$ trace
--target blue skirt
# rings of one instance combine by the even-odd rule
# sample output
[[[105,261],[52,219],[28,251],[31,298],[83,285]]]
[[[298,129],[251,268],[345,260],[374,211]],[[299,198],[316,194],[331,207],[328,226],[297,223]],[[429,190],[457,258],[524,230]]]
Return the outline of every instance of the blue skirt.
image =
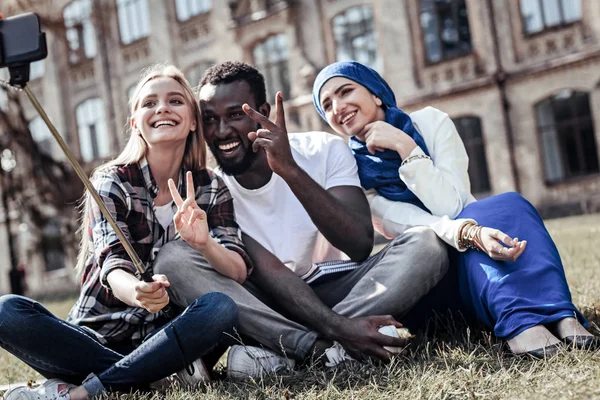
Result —
[[[531,327],[555,322],[566,317],[576,317],[585,327],[588,323],[573,304],[560,257],[556,247],[535,207],[519,194],[512,192],[494,196],[469,204],[456,218],[472,218],[482,226],[499,229],[511,237],[527,241],[527,248],[515,262],[495,261],[481,251],[471,250],[457,254],[457,262],[460,297],[467,312],[472,312],[476,318],[490,328],[498,338],[508,340]]]

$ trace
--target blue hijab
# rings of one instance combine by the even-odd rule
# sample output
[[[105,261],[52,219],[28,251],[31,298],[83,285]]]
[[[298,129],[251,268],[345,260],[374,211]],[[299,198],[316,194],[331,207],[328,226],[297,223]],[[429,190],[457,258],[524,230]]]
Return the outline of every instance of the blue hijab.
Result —
[[[397,107],[395,97],[393,92],[385,80],[374,70],[369,67],[354,61],[332,63],[323,69],[317,76],[313,86],[313,102],[321,117],[326,120],[325,114],[320,103],[320,92],[324,84],[333,77],[345,77],[365,87],[382,101],[385,111],[385,122],[403,131],[412,138],[425,154],[429,154],[423,138],[414,126],[410,117]],[[390,200],[407,202],[427,210],[421,201],[411,192],[400,178],[398,170],[402,161],[400,155],[395,151],[387,149],[383,151],[377,151],[373,156],[368,150],[364,142],[352,137],[350,141],[350,147],[357,162],[360,181],[363,188],[368,189],[374,188],[378,194]]]

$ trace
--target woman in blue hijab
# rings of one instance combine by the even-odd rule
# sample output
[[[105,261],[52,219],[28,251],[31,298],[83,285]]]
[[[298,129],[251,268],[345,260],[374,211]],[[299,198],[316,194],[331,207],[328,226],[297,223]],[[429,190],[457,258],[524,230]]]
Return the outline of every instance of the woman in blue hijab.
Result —
[[[313,102],[318,112],[337,133],[350,137],[350,146],[357,162],[361,184],[367,192],[375,228],[388,238],[400,235],[410,226],[429,225],[441,239],[457,250],[455,259],[458,270],[460,296],[464,306],[480,321],[493,330],[496,336],[507,341],[514,354],[529,354],[537,358],[556,353],[563,343],[576,348],[598,347],[598,342],[584,327],[587,322],[573,304],[558,251],[535,208],[518,193],[506,193],[478,201],[472,196],[467,172],[468,160],[464,146],[452,122],[445,113],[431,107],[407,115],[397,107],[394,93],[384,79],[374,70],[356,61],[331,63],[318,74],[313,87]]]

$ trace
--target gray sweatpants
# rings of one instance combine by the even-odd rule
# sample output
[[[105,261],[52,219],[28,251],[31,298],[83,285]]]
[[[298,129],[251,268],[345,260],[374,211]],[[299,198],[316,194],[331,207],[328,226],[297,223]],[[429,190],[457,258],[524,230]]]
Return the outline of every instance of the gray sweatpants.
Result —
[[[336,313],[349,317],[390,314],[399,319],[438,283],[447,271],[449,262],[445,246],[431,229],[423,227],[415,227],[396,238],[380,252],[364,261],[359,267],[324,283],[311,286],[320,299]],[[211,292],[222,292],[231,297],[239,306],[239,331],[243,335],[251,338],[268,348],[281,353],[283,349],[288,356],[299,359],[307,357],[319,335],[314,331],[277,313],[258,298],[265,300],[269,297],[262,295],[250,280],[241,285],[215,271],[201,254],[181,240],[166,243],[159,252],[154,265],[154,273],[165,274],[171,283],[169,290],[171,300],[178,306],[185,307],[202,295]]]

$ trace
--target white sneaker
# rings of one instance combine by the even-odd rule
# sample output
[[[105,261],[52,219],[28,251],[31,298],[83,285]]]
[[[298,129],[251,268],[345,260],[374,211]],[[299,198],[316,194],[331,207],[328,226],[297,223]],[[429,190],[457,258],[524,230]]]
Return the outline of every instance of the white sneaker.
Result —
[[[191,388],[195,387],[202,383],[206,382],[210,380],[210,376],[208,371],[204,363],[200,357],[187,367],[179,371],[175,375],[175,380],[179,382],[182,387]]]
[[[207,368],[200,357],[187,367],[165,378],[150,384],[150,388],[156,390],[164,390],[168,389],[174,385],[178,385],[182,388],[194,388],[203,383],[210,381],[210,376]]]
[[[259,378],[269,374],[273,374],[284,371],[289,371],[293,369],[295,365],[295,360],[283,357],[271,351],[261,348],[249,346],[233,345],[229,351],[227,359],[227,376],[232,379],[241,380],[252,378]]]
[[[34,387],[24,386],[15,388],[8,391],[4,394],[4,400],[66,400],[70,399],[68,393],[71,388],[75,388],[76,386],[57,379],[50,379]]]
[[[333,346],[325,350],[325,354],[327,361],[325,361],[325,366],[329,368],[337,367],[338,366],[349,361],[355,361],[355,359],[349,355],[339,342],[334,342]]]

